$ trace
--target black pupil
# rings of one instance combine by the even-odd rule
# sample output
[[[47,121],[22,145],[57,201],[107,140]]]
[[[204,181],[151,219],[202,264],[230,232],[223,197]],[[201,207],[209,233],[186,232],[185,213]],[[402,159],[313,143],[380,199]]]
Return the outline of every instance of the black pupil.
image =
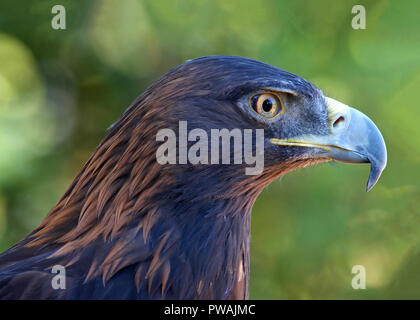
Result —
[[[270,112],[272,110],[273,104],[271,100],[269,99],[265,99],[262,105],[262,108],[264,112]]]

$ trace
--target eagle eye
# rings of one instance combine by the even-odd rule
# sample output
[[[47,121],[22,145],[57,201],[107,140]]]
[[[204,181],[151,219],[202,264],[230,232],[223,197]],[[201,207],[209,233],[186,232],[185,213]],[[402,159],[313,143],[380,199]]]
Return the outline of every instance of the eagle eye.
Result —
[[[273,118],[284,111],[284,107],[281,100],[279,96],[275,94],[270,92],[265,92],[267,93],[262,93],[256,94],[250,97],[250,105],[254,112],[263,117],[268,119]]]

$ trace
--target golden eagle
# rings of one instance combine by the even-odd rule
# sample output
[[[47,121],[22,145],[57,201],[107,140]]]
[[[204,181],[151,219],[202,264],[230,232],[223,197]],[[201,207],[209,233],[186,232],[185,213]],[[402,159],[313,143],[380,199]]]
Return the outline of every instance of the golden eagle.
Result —
[[[255,60],[231,56],[209,56],[188,61],[165,74],[140,95],[113,125],[68,189],[37,228],[15,245],[0,255],[0,297],[6,299],[248,299],[250,218],[253,204],[259,194],[270,182],[296,168],[332,160],[355,163],[371,163],[371,171],[367,186],[368,191],[375,184],[386,164],[386,147],[380,132],[371,120],[360,112],[324,95],[314,85],[298,76]],[[65,289],[53,287],[54,276],[53,268],[58,265],[65,269]],[[247,169],[256,169],[258,156],[264,165],[248,174]],[[223,140],[222,133],[228,133],[228,138]]]

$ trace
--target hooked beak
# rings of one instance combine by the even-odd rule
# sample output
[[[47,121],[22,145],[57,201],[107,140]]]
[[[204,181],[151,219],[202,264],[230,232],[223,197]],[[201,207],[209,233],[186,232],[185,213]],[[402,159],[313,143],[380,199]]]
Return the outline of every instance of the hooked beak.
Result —
[[[306,135],[284,139],[279,139],[273,138],[269,140],[274,144],[282,146],[292,146],[312,148],[316,150],[314,156],[317,157],[328,158],[347,163],[371,163],[371,169],[366,189],[367,192],[375,185],[386,165],[387,161],[387,154],[385,142],[379,130],[373,122],[365,115],[359,111],[337,101],[331,98],[326,97],[330,129],[330,134],[326,135]]]

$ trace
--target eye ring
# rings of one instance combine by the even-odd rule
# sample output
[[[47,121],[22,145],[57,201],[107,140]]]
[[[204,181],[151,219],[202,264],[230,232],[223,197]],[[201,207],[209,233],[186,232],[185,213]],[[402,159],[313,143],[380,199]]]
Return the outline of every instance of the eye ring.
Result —
[[[262,92],[264,93],[259,93],[252,95],[249,99],[249,104],[253,112],[262,117],[268,119],[272,119],[276,117],[284,112],[284,106],[280,97],[276,94],[272,92]]]

